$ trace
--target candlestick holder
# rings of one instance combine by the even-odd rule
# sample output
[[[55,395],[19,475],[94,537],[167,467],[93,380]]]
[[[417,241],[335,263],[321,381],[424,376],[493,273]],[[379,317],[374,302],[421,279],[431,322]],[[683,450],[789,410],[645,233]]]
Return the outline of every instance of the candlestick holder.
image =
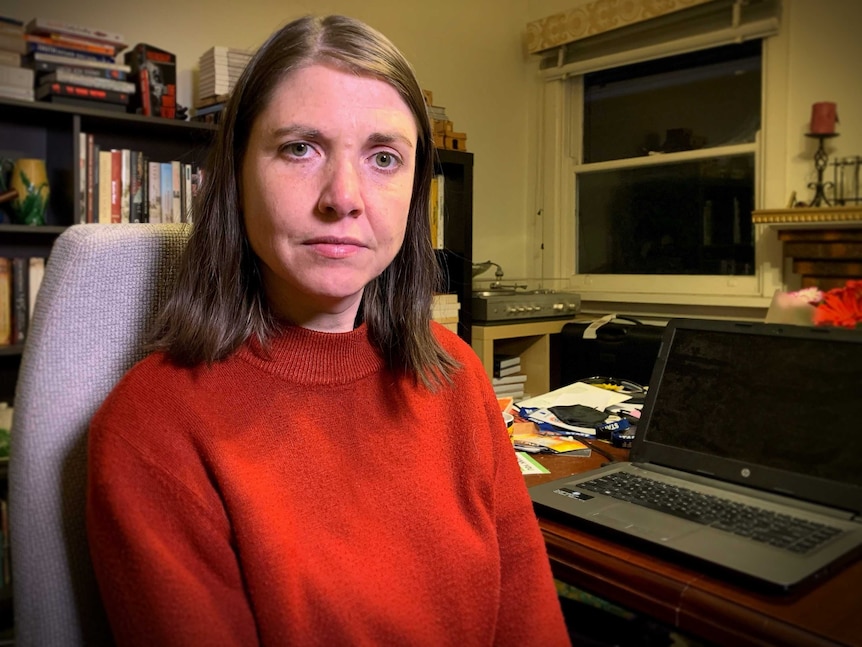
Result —
[[[827,188],[834,188],[834,184],[823,179],[824,173],[828,165],[828,155],[825,150],[824,141],[838,136],[838,133],[806,133],[806,137],[816,138],[819,140],[817,149],[814,155],[815,170],[817,171],[817,181],[808,184],[808,188],[815,190],[815,194],[809,206],[814,207],[821,206],[821,203],[832,206],[825,192]]]

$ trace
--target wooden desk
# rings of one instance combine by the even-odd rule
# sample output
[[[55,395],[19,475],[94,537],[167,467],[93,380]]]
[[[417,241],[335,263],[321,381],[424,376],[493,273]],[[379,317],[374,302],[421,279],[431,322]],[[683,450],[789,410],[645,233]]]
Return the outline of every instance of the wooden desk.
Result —
[[[633,611],[649,616],[688,635],[719,645],[808,646],[862,645],[862,559],[809,590],[787,596],[756,593],[636,549],[540,516],[539,523],[543,533],[554,573],[558,579]],[[600,466],[606,459],[594,452],[590,458],[538,455],[536,459],[550,470],[550,475],[525,475],[528,487]],[[627,451],[608,447],[616,457],[625,459]]]

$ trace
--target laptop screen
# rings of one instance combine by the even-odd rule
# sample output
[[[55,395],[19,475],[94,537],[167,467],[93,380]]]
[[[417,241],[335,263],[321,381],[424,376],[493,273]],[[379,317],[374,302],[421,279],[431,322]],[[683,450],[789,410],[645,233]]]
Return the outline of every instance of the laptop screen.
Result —
[[[862,493],[862,407],[859,403],[862,392],[862,334],[853,331],[732,322],[676,322],[669,324],[638,433],[643,435],[639,450],[655,457],[683,457],[686,467],[742,483],[805,496],[807,480],[797,483],[787,474],[848,485]]]

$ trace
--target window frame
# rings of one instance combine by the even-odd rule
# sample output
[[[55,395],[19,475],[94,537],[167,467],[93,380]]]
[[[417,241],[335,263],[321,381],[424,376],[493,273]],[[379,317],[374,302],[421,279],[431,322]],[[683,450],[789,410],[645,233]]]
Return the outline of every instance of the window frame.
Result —
[[[583,75],[591,69],[581,69],[574,73],[558,70],[545,71],[539,100],[542,140],[540,153],[542,204],[539,208],[542,238],[539,272],[541,276],[561,278],[587,302],[629,303],[766,308],[776,290],[783,289],[784,259],[774,231],[755,226],[755,274],[750,276],[668,275],[605,275],[577,273],[577,233],[576,192],[578,173],[632,166],[633,159],[582,164]],[[661,164],[743,152],[754,154],[755,172],[755,210],[765,205],[767,158],[783,151],[770,131],[770,116],[774,114],[786,88],[784,82],[772,83],[775,72],[774,37],[763,37],[761,127],[754,143],[664,154],[658,159],[644,158],[636,164]],[[662,57],[677,54],[671,42]],[[721,45],[713,42],[709,47]]]

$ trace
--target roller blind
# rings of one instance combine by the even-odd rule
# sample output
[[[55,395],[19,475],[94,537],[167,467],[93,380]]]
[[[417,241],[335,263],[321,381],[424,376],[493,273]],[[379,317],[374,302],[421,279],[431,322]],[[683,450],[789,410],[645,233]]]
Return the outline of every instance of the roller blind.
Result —
[[[547,80],[592,72],[644,61],[777,34],[780,24],[781,0],[679,0],[666,3],[665,8],[674,10],[600,31],[593,30],[588,34],[536,52],[540,59],[540,69]],[[649,0],[631,0],[627,3],[616,0],[597,0],[587,5],[605,5],[610,8],[615,5],[650,4]]]

